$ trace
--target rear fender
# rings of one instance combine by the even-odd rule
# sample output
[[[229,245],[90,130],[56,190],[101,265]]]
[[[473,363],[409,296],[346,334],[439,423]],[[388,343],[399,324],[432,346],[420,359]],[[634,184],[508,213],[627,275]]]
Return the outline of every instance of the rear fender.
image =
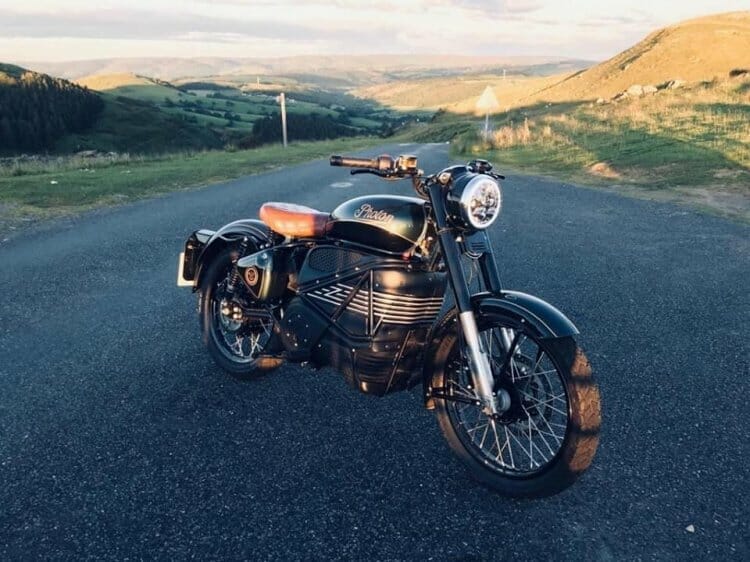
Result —
[[[198,259],[196,270],[196,281],[194,291],[201,287],[204,275],[213,259],[227,246],[237,243],[244,238],[248,238],[248,247],[252,250],[257,250],[274,244],[274,235],[262,221],[255,219],[243,219],[227,224],[211,235],[204,247]]]

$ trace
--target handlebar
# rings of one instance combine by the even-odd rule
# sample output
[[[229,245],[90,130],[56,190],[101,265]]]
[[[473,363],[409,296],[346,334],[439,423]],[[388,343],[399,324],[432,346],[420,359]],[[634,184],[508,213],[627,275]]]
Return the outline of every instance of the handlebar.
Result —
[[[337,155],[333,155],[330,159],[330,166],[340,166],[374,170],[386,172],[394,169],[396,162],[390,155],[382,155],[375,158],[361,158]]]
[[[351,167],[360,168],[377,168],[377,159],[360,158],[337,155],[332,155],[330,158],[330,165],[333,166]]]

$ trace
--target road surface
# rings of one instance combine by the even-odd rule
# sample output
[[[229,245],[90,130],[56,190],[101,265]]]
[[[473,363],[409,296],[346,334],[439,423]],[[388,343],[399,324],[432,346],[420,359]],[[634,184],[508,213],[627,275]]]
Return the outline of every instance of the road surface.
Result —
[[[750,556],[750,425],[749,330],[750,228],[667,204],[659,204],[527,177],[509,177],[505,184],[505,210],[492,232],[506,286],[539,295],[557,305],[577,323],[602,389],[604,422],[600,449],[592,468],[569,492],[540,501],[513,501],[494,495],[472,481],[442,440],[433,414],[422,409],[419,391],[379,399],[354,393],[336,373],[288,366],[254,383],[235,383],[213,365],[199,342],[194,295],[174,286],[177,254],[190,230],[253,215],[264,200],[290,201],[329,210],[345,199],[375,191],[408,194],[409,183],[385,183],[371,176],[352,177],[319,161],[58,222],[0,244],[0,559],[95,559],[452,559],[475,560],[746,559]],[[449,163],[445,145],[385,146],[384,150],[418,153],[423,167],[431,171]]]

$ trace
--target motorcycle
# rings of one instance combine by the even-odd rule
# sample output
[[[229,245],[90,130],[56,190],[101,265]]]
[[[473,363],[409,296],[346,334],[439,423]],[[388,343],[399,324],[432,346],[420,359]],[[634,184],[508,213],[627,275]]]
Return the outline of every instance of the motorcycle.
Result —
[[[290,362],[332,368],[342,373],[348,384],[364,393],[382,396],[421,385],[425,408],[435,411],[446,442],[478,481],[505,495],[515,497],[544,497],[566,489],[590,466],[597,447],[601,418],[599,392],[586,357],[575,341],[579,331],[569,319],[550,304],[529,294],[503,289],[487,229],[496,222],[502,207],[501,177],[486,160],[475,160],[427,176],[419,168],[416,156],[370,158],[331,156],[330,165],[352,167],[351,174],[372,174],[387,180],[410,179],[417,196],[373,195],[348,200],[329,213],[293,204],[268,202],[260,207],[260,220],[240,219],[214,231],[201,228],[188,237],[179,261],[178,284],[190,286],[198,293],[201,334],[211,356],[220,367],[238,379],[252,379]],[[481,290],[470,290],[465,263],[477,270]],[[451,288],[452,302],[445,302],[446,287]]]

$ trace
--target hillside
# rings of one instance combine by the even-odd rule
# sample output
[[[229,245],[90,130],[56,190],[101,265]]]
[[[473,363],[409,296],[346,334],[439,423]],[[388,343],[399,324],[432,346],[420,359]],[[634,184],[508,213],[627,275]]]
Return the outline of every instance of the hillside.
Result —
[[[78,133],[90,128],[101,112],[104,104],[100,97],[86,89],[68,81],[29,71],[17,66],[0,64],[0,153],[8,153],[19,151],[37,151],[50,149],[59,138],[71,133]]]
[[[138,154],[161,153],[188,150],[199,150],[222,147],[227,142],[221,131],[188,121],[182,116],[171,114],[161,110],[151,103],[130,98],[105,93],[101,95],[104,105],[101,115],[86,131],[67,135],[59,140],[54,147],[55,152],[67,153],[91,150],[99,152],[110,152]]]
[[[182,94],[179,89],[167,82],[132,73],[119,73],[117,74],[93,75],[77,79],[75,83],[96,91],[106,91],[118,95],[129,96],[133,94],[138,94],[132,97],[143,99],[145,91],[154,99],[177,98]]]
[[[566,178],[581,184],[603,185],[636,196],[682,201],[750,221],[750,12],[712,16],[688,21],[655,32],[628,50],[588,70],[559,79],[486,76],[467,77],[440,89],[436,81],[426,80],[359,90],[360,95],[370,95],[384,103],[442,109],[429,123],[414,128],[409,139],[420,141],[452,141],[453,151],[462,156],[480,155],[497,163],[500,168]],[[502,105],[490,119],[491,132],[485,140],[481,132],[483,121],[475,116],[475,102],[485,86],[491,85]],[[648,93],[634,90],[627,96],[616,95],[636,84],[657,86]],[[685,81],[677,89],[662,87],[672,79]]]
[[[25,72],[29,72],[27,70],[21,67],[15,65],[0,63],[0,83],[15,83],[16,80],[20,79]]]
[[[606,61],[581,71],[550,76],[536,76],[510,72],[504,79],[502,75],[483,73],[468,73],[462,76],[402,80],[358,88],[354,94],[390,107],[402,109],[441,109],[456,113],[474,113],[477,99],[487,85],[492,87],[501,105],[497,112],[542,102],[560,102],[603,99],[607,100],[634,85],[663,85],[672,80],[684,81],[689,83],[727,78],[733,69],[750,69],[750,12],[736,12],[693,19],[653,32],[639,43]]]
[[[14,100],[3,104],[0,123],[0,149],[8,155],[20,152],[74,152],[83,151],[143,153],[163,153],[182,150],[197,150],[227,146],[246,147],[281,141],[279,106],[276,96],[282,88],[281,84],[265,83],[256,89],[257,79],[251,83],[226,81],[218,84],[207,81],[187,82],[177,86],[165,81],[131,73],[86,76],[78,80],[77,84],[28,71],[12,65],[4,65],[0,78],[0,103],[5,92],[14,92]],[[328,92],[295,83],[293,90],[287,89],[287,123],[291,141],[315,140],[390,133],[409,117],[339,92]],[[65,84],[67,88],[96,101],[98,110],[90,113],[84,126],[64,127],[51,134],[57,114],[43,113],[30,119],[24,105],[37,105],[52,95],[46,88],[23,92],[15,85],[29,81],[28,76],[35,76],[37,80]],[[77,115],[73,106],[66,106],[66,110],[58,114],[68,117]],[[16,141],[34,135],[40,138],[34,141]]]
[[[657,85],[676,79],[691,82],[727,77],[731,69],[750,68],[750,11],[714,15],[686,21],[656,31],[629,49],[587,70],[567,77],[556,84],[530,92],[528,100],[542,99],[549,101],[560,101],[603,98],[607,99],[635,84],[646,85]]]
[[[128,152],[138,153],[222,147],[226,140],[223,135],[209,127],[200,126],[181,116],[162,111],[151,102],[120,95],[126,88],[139,88],[144,84],[163,100],[163,90],[182,94],[178,90],[143,79],[122,76],[79,84],[37,73],[12,65],[0,64],[0,154],[7,155],[44,152],[68,153],[86,150]],[[86,87],[87,83],[94,85],[120,85],[108,93],[94,93]]]
[[[141,86],[157,84],[154,80],[146,77],[131,73],[119,73],[115,74],[100,74],[83,77],[75,80],[79,85],[87,87],[93,90],[101,91],[137,85]]]
[[[126,98],[151,105],[156,109],[194,125],[210,129],[220,134],[226,143],[246,147],[281,140],[278,95],[282,90],[286,93],[289,135],[292,140],[317,140],[360,135],[383,134],[398,127],[405,116],[339,91],[328,91],[294,81],[265,78],[261,84],[257,77],[235,76],[219,76],[198,80],[180,80],[173,83],[130,73],[95,75],[79,79],[77,83],[118,98]]]
[[[92,90],[109,93],[115,95],[129,97],[146,101],[162,101],[169,99],[176,101],[185,94],[168,82],[132,73],[118,73],[114,74],[102,74],[92,75],[77,79],[75,82]]]
[[[363,99],[370,99],[386,106],[401,110],[443,110],[456,113],[472,113],[477,100],[487,86],[492,88],[502,108],[517,106],[529,97],[529,93],[555,84],[560,81],[560,76],[533,77],[518,75],[467,74],[459,77],[403,80],[356,89],[353,93]]]

